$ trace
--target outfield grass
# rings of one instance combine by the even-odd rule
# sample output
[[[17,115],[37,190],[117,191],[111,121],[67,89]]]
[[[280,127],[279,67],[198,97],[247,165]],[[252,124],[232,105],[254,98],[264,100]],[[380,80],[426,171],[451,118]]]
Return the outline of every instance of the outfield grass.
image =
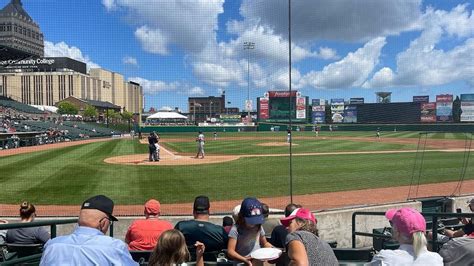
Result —
[[[398,144],[378,142],[374,140],[374,142],[362,142],[334,139],[325,139],[322,137],[315,139],[293,140],[292,153],[299,153],[331,152],[370,151],[395,150],[411,150],[416,149],[416,145],[404,144]],[[279,142],[286,143],[286,136],[283,138],[276,138],[272,140],[265,139],[261,140],[216,140],[218,141],[210,140],[206,141],[205,148],[206,153],[215,154],[289,154],[289,146],[258,146],[261,144],[272,142]],[[166,146],[177,152],[184,153],[191,153],[196,152],[196,143],[192,142],[167,142]]]
[[[183,166],[138,166],[112,165],[104,163],[103,159],[114,156],[147,152],[147,146],[131,140],[114,140],[0,158],[0,181],[3,187],[0,197],[0,203],[17,203],[23,200],[29,200],[38,204],[79,204],[90,195],[99,194],[106,194],[111,197],[119,204],[141,204],[147,199],[153,197],[164,203],[189,202],[198,194],[207,194],[214,200],[242,199],[244,196],[251,195],[259,197],[288,195],[289,179],[289,156],[244,158],[234,161],[218,164]],[[316,156],[301,156],[293,157],[294,194],[303,194],[406,185],[410,184],[415,153],[398,154],[334,155]],[[457,181],[464,153],[429,152],[425,154],[421,183],[434,183],[448,181]],[[225,141],[212,143],[207,142],[207,153],[228,151],[252,153],[250,146],[238,141],[236,145]],[[352,149],[365,149],[368,144],[358,142],[359,148],[350,142],[340,141],[337,143],[327,142],[323,145],[310,143],[305,149],[334,149],[334,145],[341,143]],[[466,179],[472,179],[472,166],[468,166]],[[195,152],[195,143],[191,142],[189,149]],[[370,150],[388,148],[375,145]],[[266,147],[254,153],[266,153]],[[177,146],[187,148],[186,143],[182,143]],[[301,147],[306,146],[303,142]]]

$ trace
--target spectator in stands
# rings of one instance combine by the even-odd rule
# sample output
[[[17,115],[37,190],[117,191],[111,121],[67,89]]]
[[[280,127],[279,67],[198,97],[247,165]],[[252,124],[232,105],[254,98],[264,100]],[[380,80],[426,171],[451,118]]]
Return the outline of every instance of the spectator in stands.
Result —
[[[443,245],[439,252],[439,254],[443,257],[443,261],[444,265],[449,265],[447,266],[456,265],[474,265],[474,235],[466,235],[468,236],[450,239],[448,242]]]
[[[250,256],[252,252],[262,247],[272,247],[272,245],[266,240],[264,231],[262,227],[264,220],[262,205],[256,198],[245,198],[242,203],[236,224],[232,228],[229,234],[228,249],[228,255],[230,259],[240,261],[248,265],[252,265],[253,262]]]
[[[277,225],[272,232],[271,237],[269,241],[272,245],[278,248],[285,248],[286,242],[286,238],[288,234],[288,231],[287,231],[285,226],[281,225]],[[291,203],[285,207],[285,211],[284,213],[285,217],[288,217],[295,209],[300,208],[303,206]]]
[[[158,243],[152,253],[149,260],[148,265],[153,266],[163,266],[180,265],[190,260],[190,254],[188,248],[187,248],[185,239],[183,235],[179,230],[173,229],[174,230],[169,230],[163,233],[158,240]],[[203,256],[205,249],[205,245],[197,241],[194,245],[196,252],[196,266],[204,266],[204,261]]]
[[[339,265],[336,257],[332,249],[329,244],[319,238],[317,227],[316,228],[317,221],[313,214],[309,210],[302,208],[297,208],[288,216],[280,220],[282,225],[286,227],[289,233],[286,238],[286,248],[291,265]]]
[[[194,199],[193,212],[194,220],[185,221],[181,221],[176,224],[175,229],[179,230],[184,236],[188,247],[191,252],[194,252],[194,245],[197,241],[203,243],[206,247],[206,254],[204,254],[204,260],[215,261],[217,254],[227,247],[228,238],[227,234],[222,226],[219,226],[209,222],[210,208],[210,202],[208,196],[199,196]]]
[[[225,216],[224,218],[223,216],[223,223],[222,225],[227,235],[229,233],[231,229],[234,224],[234,222],[233,218],[229,216]]]
[[[118,221],[113,215],[114,202],[109,198],[102,195],[97,195],[83,202],[79,216],[78,226],[72,234],[51,239],[46,244],[40,264],[45,266],[56,265],[138,265],[133,260],[129,252],[126,244],[122,241],[105,235],[113,221]]]
[[[473,219],[461,218],[461,223],[465,225],[461,229],[454,231],[447,229],[444,230],[444,234],[448,237],[451,238],[462,237],[460,236],[470,235],[474,237],[474,226],[472,220]],[[474,197],[467,202],[469,208],[471,212],[474,212]]]
[[[393,231],[392,237],[400,243],[399,249],[395,250],[382,250],[376,255],[374,257],[371,265],[431,265],[429,266],[443,265],[443,259],[439,254],[427,251],[427,240],[425,236],[426,226],[426,222],[423,216],[415,209],[405,207],[397,210],[388,210],[385,215],[391,223]]]
[[[263,225],[262,226],[265,232],[265,237],[268,239],[270,239],[273,229],[280,224],[278,220],[276,219],[269,219],[269,207],[267,204],[263,203],[262,204],[262,208],[265,221]]]
[[[6,242],[6,238],[7,230],[0,230],[0,245],[4,244]],[[8,224],[8,221],[6,220],[0,219],[0,224]],[[1,253],[1,248],[0,251]]]
[[[160,213],[160,202],[154,199],[150,199],[145,203],[144,210],[145,219],[135,220],[129,227],[125,237],[125,241],[128,245],[130,250],[152,250],[156,245],[158,239],[163,232],[167,230],[173,229],[173,226],[170,222],[159,219]]]
[[[234,223],[236,223],[238,219],[241,207],[240,203],[239,205],[236,205],[233,209],[232,213],[232,217],[234,221]]]
[[[50,238],[49,233],[42,227],[27,227],[29,228],[24,228],[8,229],[6,236],[6,242],[16,244],[43,244],[47,242]],[[19,211],[21,219],[21,223],[26,223],[33,222],[36,216],[36,210],[34,205],[26,201],[20,205],[20,209]]]

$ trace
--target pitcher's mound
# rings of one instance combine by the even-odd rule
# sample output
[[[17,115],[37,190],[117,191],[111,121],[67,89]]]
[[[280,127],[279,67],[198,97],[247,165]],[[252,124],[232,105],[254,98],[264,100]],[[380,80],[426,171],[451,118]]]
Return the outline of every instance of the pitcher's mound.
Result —
[[[271,147],[280,146],[289,146],[289,143],[285,142],[267,142],[263,143],[256,144],[259,146],[273,146]],[[292,144],[293,146],[297,145],[299,145],[294,143]]]
[[[132,155],[128,155],[105,158],[104,162],[112,164],[137,165],[157,165],[155,166],[164,165],[194,165],[215,163],[219,163],[231,161],[236,160],[240,158],[240,156],[226,155],[219,155],[207,156],[203,159],[197,159],[193,156],[185,155],[172,155],[166,154],[162,155],[159,162],[152,162],[148,161],[148,154],[136,154]]]

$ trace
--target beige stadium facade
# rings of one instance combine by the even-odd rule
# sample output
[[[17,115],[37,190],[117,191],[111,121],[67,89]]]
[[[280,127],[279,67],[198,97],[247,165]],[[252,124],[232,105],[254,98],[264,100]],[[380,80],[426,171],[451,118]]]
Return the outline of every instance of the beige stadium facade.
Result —
[[[89,74],[72,71],[30,72],[20,72],[0,73],[0,95],[6,96],[26,104],[51,106],[64,99],[70,96],[84,99],[108,102],[119,106],[124,110],[134,113],[142,113],[143,105],[143,88],[137,83],[125,81],[123,75],[102,69],[90,69]]]

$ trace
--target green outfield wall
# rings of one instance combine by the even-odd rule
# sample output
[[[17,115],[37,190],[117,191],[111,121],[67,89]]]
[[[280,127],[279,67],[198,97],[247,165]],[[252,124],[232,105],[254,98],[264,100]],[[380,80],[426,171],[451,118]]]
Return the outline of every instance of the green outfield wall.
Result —
[[[381,131],[420,131],[451,132],[474,132],[474,123],[466,123],[444,124],[438,123],[436,124],[332,124],[333,130],[338,131],[375,131],[378,129]],[[139,128],[142,133],[148,133],[153,131],[170,133],[174,132],[178,133],[189,132],[196,132],[200,131],[207,132],[237,132],[266,131],[271,131],[271,129],[281,131],[285,131],[289,128],[288,124],[278,123],[260,123],[256,126],[218,126],[214,127],[210,126],[206,127],[192,126],[143,126]],[[297,130],[297,128],[303,131],[310,131],[313,129],[313,125],[303,124],[292,124],[292,130]],[[319,126],[321,131],[329,131],[329,124],[323,124]]]
[[[474,132],[474,124],[470,123],[443,124],[437,123],[439,124],[331,124],[333,130],[338,131],[375,131],[378,129],[381,131],[420,131],[451,132]],[[279,131],[283,131],[288,129],[288,124],[268,123],[260,123],[258,126],[258,131],[271,131],[271,128],[279,127]],[[292,124],[292,130],[296,130],[298,127],[302,130],[307,131],[313,130],[313,125]],[[329,131],[329,124],[324,124],[320,125],[320,131]]]

